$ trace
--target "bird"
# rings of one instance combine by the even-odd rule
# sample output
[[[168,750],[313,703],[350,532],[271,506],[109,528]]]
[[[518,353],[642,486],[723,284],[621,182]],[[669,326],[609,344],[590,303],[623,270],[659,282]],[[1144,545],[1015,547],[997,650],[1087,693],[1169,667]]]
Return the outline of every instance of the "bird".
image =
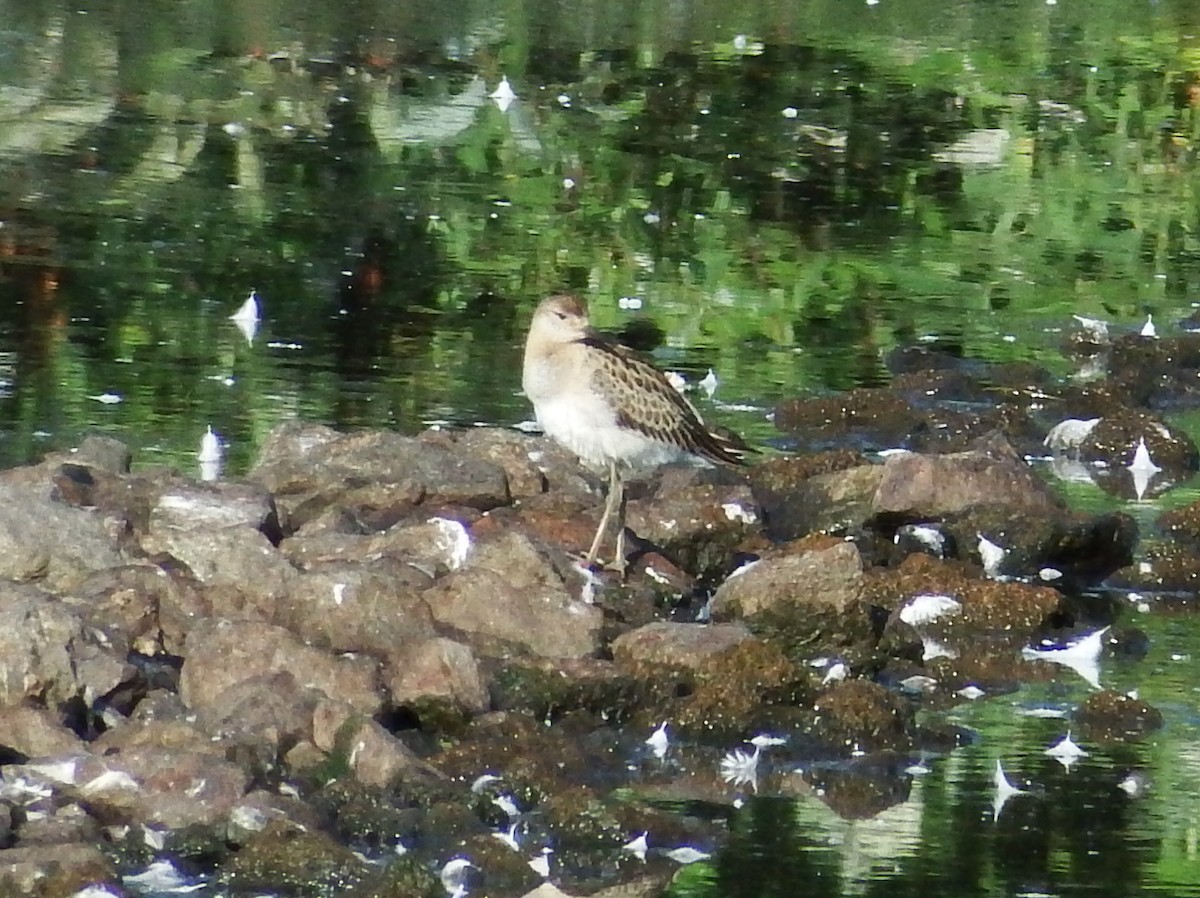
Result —
[[[576,295],[551,295],[540,302],[532,318],[524,350],[522,387],[544,432],[579,457],[584,466],[607,472],[609,480],[605,507],[586,559],[588,566],[595,565],[607,526],[615,512],[619,523],[613,567],[624,576],[624,476],[692,456],[727,466],[743,465],[752,449],[736,437],[710,428],[693,405],[671,384],[666,375],[640,354],[599,333],[590,324],[586,302]]]

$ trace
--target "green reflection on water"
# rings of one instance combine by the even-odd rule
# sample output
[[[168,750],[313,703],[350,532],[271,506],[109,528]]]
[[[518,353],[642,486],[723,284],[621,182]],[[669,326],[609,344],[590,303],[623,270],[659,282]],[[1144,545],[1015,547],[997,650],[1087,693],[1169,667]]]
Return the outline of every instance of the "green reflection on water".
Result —
[[[888,383],[887,351],[929,339],[970,360],[1038,362],[1060,377],[1073,372],[1058,346],[1074,312],[1135,329],[1151,311],[1164,330],[1190,311],[1200,277],[1194,148],[1200,80],[1195,3],[891,2],[502,3],[6,3],[0,9],[0,461],[17,463],[101,429],[132,442],[139,461],[190,468],[207,424],[229,441],[231,471],[244,470],[273,423],[297,415],[343,427],[419,428],[427,421],[514,423],[530,415],[517,387],[523,324],[540,295],[569,287],[590,296],[597,324],[619,330],[634,316],[619,300],[634,296],[666,335],[657,360],[696,379],[713,367],[721,383],[714,415],[762,443],[777,437],[765,414],[781,396]],[[842,845],[810,835],[842,826],[768,803],[753,814],[726,857],[688,872],[678,891],[765,895],[812,882],[812,892],[921,891],[1003,893],[1010,885],[1004,865],[1032,847],[981,822],[991,755],[964,753],[921,784],[920,845],[893,870],[849,875]],[[1192,768],[1178,762],[1192,729],[1166,731],[1146,763],[1171,784],[1146,812],[1153,857],[1131,867],[1146,888],[1193,887]],[[263,330],[249,346],[226,319],[252,288],[264,299]],[[1046,846],[1041,867],[1063,892],[1079,851]],[[1130,508],[1090,486],[1069,486],[1080,506]],[[1177,679],[1154,701],[1196,708],[1190,685]],[[520,99],[503,112],[487,97],[505,75]],[[773,866],[723,872],[745,845]],[[990,734],[1010,735],[1036,757],[1030,735],[981,719]],[[1133,505],[1141,521],[1153,520],[1155,505]],[[1078,880],[1100,891],[1095,870]],[[1180,489],[1159,502],[1191,501]]]

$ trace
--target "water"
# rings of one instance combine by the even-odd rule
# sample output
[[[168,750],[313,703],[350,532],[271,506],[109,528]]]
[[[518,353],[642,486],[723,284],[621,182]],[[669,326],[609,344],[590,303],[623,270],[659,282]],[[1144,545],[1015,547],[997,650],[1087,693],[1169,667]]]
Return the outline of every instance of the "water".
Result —
[[[762,445],[780,442],[767,415],[778,398],[888,383],[888,350],[933,344],[970,360],[1038,362],[1060,377],[1074,370],[1059,349],[1074,312],[1136,331],[1151,313],[1164,334],[1193,310],[1200,273],[1194,209],[1198,8],[1187,2],[766,2],[346,4],[326,2],[24,3],[0,2],[0,464],[19,464],[99,430],[129,441],[137,462],[193,469],[201,435],[210,424],[229,446],[229,472],[244,471],[276,422],[298,416],[344,428],[517,423],[531,416],[518,377],[524,323],[541,295],[570,288],[588,295],[596,323],[614,331],[653,321],[656,361],[697,381],[711,368],[720,380],[711,413]],[[1031,688],[953,712],[981,736],[907,784],[907,797],[872,819],[847,822],[814,799],[756,798],[736,820],[728,850],[686,871],[676,894],[874,894],[1197,894],[1197,697],[1188,672],[1199,641],[1190,620],[1148,614],[1154,654],[1119,678],[1166,712],[1167,729],[1137,746],[1098,747],[1069,773],[1041,754],[1061,723],[1017,716],[1013,706],[1042,700]],[[1034,789],[991,820],[991,768],[999,757]],[[253,289],[262,300],[263,322],[250,344],[228,319]],[[1081,507],[1130,508],[1147,522],[1157,509],[1073,487]],[[1150,791],[1132,800],[1114,785],[1132,767],[1148,772]],[[505,77],[518,98],[504,109],[490,95]],[[1194,411],[1175,409],[1175,421],[1197,435]],[[1192,501],[1181,490],[1158,503]]]

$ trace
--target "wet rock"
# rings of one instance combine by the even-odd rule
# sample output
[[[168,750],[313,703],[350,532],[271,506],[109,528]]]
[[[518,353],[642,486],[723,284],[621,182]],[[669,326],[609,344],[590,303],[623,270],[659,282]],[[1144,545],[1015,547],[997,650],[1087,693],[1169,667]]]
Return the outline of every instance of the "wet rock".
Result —
[[[813,451],[843,446],[849,443],[868,449],[886,449],[901,445],[908,434],[921,424],[922,415],[891,390],[880,388],[861,388],[833,395],[809,399],[785,400],[777,405],[774,413],[775,427],[803,442],[802,449]]]
[[[375,519],[384,527],[405,515],[414,505],[462,505],[487,510],[511,501],[504,469],[434,442],[382,431],[341,434],[316,426],[290,423],[279,426],[267,439],[259,460],[249,474],[251,480],[264,484],[285,511],[291,527],[295,530],[329,507],[371,508]]]
[[[1147,702],[1109,690],[1104,690],[1090,695],[1074,713],[1073,720],[1079,728],[1081,738],[1091,741],[1111,743],[1136,740],[1163,727],[1163,718],[1161,712]]]
[[[85,843],[98,844],[102,837],[101,826],[79,803],[67,802],[50,806],[35,813],[26,813],[14,832],[16,842],[22,846]]]
[[[1200,468],[1200,455],[1195,444],[1187,434],[1174,428],[1154,415],[1135,409],[1112,410],[1105,414],[1080,445],[1080,459],[1087,461],[1103,461],[1111,468],[1123,468],[1132,463],[1140,441],[1144,440],[1153,462],[1169,473],[1180,475]]]
[[[720,654],[754,637],[743,623],[731,623],[704,625],[660,621],[651,623],[626,633],[614,640],[611,647],[614,660],[620,665],[650,664],[667,666],[682,670],[695,669],[705,663],[711,656]]]
[[[428,865],[416,858],[402,857],[390,862],[385,869],[371,873],[362,882],[345,893],[345,898],[441,898],[447,893],[438,878]]]
[[[248,892],[263,891],[305,894],[341,894],[362,882],[370,872],[370,865],[322,832],[305,830],[283,823],[273,823],[248,841],[223,864],[218,873],[219,880],[234,890]]]
[[[344,702],[367,714],[375,714],[382,705],[376,662],[364,657],[335,656],[305,644],[283,628],[254,621],[210,620],[198,624],[188,635],[184,649],[185,659],[180,678],[180,696],[192,710],[215,709],[219,714],[226,692],[238,683],[255,677],[281,672],[291,672],[298,682]]]
[[[1136,564],[1132,564],[1116,572],[1108,581],[1113,588],[1150,591],[1162,593],[1160,601],[1168,595],[1173,599],[1173,607],[1181,607],[1181,603],[1195,605],[1196,592],[1200,585],[1200,550],[1189,545],[1171,543],[1161,540],[1149,540],[1141,545],[1141,558]]]
[[[886,818],[879,816],[908,800],[911,790],[911,778],[902,774],[897,765],[886,765],[857,763],[847,767],[822,766],[809,770],[799,770],[785,776],[781,789],[782,794],[798,797],[814,798],[822,802],[844,820],[865,820],[877,818],[881,826]]]
[[[857,453],[842,450],[817,456],[773,458],[753,469],[750,475],[755,498],[761,503],[768,535],[775,541],[791,540],[816,532],[832,532],[855,529],[872,514],[874,498],[883,475],[883,466],[865,464]]]
[[[1062,502],[1033,472],[1000,435],[994,435],[969,451],[939,456],[931,456],[908,453],[889,457],[884,464],[883,476],[874,500],[874,511],[880,515],[893,515],[908,519],[930,520],[975,506],[1000,505],[1036,513],[1057,512],[1063,508]]]
[[[384,671],[384,683],[393,705],[411,707],[423,721],[480,712],[488,707],[490,698],[476,658],[468,646],[447,638],[434,637],[416,643],[407,649],[396,649],[389,653]]]
[[[809,734],[835,748],[852,751],[907,750],[912,744],[913,710],[903,698],[882,686],[865,680],[855,679],[834,683],[817,698],[814,708],[816,717]]]
[[[841,611],[861,596],[863,565],[858,550],[853,544],[842,541],[829,541],[810,550],[764,559],[740,569],[719,587],[713,598],[711,612],[714,619],[733,617],[752,617],[765,611],[811,607],[815,606]]]
[[[1187,505],[1165,511],[1157,518],[1157,526],[1163,533],[1192,546],[1200,547],[1200,499]]]
[[[60,714],[47,709],[30,706],[0,706],[0,754],[15,753],[27,759],[83,751],[83,744],[77,735],[63,724]]]
[[[1051,512],[1035,513],[996,506],[977,506],[946,516],[941,527],[958,548],[957,556],[980,565],[988,576],[1018,576],[1037,579],[1045,568],[1068,577],[1064,585],[1080,586],[1095,583],[1130,562],[1138,536],[1137,522],[1125,513],[1112,513],[1086,518]],[[984,561],[980,544],[981,536],[1004,551],[1003,560],[992,570]]]
[[[35,485],[27,486],[0,479],[0,578],[15,581],[41,581],[54,591],[66,591],[76,586],[94,571],[117,566],[123,562],[114,538],[108,531],[101,515],[52,501],[46,488]]]
[[[757,529],[760,519],[757,506],[749,486],[739,483],[726,484],[709,482],[710,478],[720,478],[722,472],[676,466],[665,469],[652,499],[627,501],[626,525],[640,538],[658,547],[667,555],[676,559],[683,568],[701,576],[725,568],[735,546],[750,532]]]
[[[575,599],[578,587],[574,592],[545,554],[521,533],[512,532],[478,544],[462,568],[440,579],[423,595],[437,622],[461,631],[477,650],[486,652],[489,645],[516,644],[540,656],[566,658],[584,657],[598,650],[602,621],[600,609]]]
[[[888,629],[901,623],[900,614],[913,597],[924,594],[945,595],[959,603],[959,609],[922,625],[922,629],[943,640],[969,642],[987,633],[1011,633],[1014,639],[1024,639],[1060,608],[1062,596],[1052,588],[1011,581],[990,581],[978,579],[958,566],[922,555],[913,555],[906,559],[897,570],[873,570],[865,580],[864,597],[871,603],[893,611]]]
[[[723,739],[744,735],[779,718],[779,708],[792,709],[804,705],[812,693],[810,676],[774,645],[753,640],[740,643],[727,651],[707,658],[696,671],[693,692],[684,698],[671,718],[680,730],[699,736],[716,736]]]
[[[375,721],[356,713],[341,702],[327,701],[320,702],[313,716],[314,744],[346,765],[357,780],[366,786],[385,788],[394,785],[397,781],[418,778],[441,778],[441,773],[423,761],[410,749]]]
[[[110,884],[115,894],[121,894],[117,873],[112,864],[95,845],[88,843],[72,843],[14,847],[0,850],[0,894],[38,898],[61,898],[79,893],[88,886]]]
[[[523,711],[538,720],[556,720],[568,714],[588,712],[600,720],[619,721],[628,719],[632,713],[646,705],[650,694],[661,695],[671,691],[674,681],[664,677],[652,684],[618,668],[613,662],[593,658],[569,659],[512,658],[498,670],[491,681],[494,706],[504,711]]]

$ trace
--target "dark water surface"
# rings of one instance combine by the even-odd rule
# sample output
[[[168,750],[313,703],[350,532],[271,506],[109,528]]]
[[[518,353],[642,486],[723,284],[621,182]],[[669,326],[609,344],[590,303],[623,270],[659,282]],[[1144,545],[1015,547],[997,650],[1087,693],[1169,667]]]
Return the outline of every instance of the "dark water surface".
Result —
[[[207,425],[228,443],[230,473],[244,470],[272,425],[292,417],[413,432],[432,422],[514,424],[531,417],[518,385],[523,329],[539,296],[568,288],[588,296],[598,325],[643,334],[661,364],[697,381],[712,369],[720,384],[705,409],[758,442],[787,448],[767,417],[778,398],[888,383],[887,352],[898,347],[933,345],[969,362],[1030,361],[1070,377],[1060,346],[1075,314],[1107,319],[1115,331],[1139,329],[1149,314],[1169,334],[1200,298],[1200,188],[1194,151],[1200,104],[1200,5],[1185,0],[957,2],[506,2],[23,2],[0,0],[0,463],[18,464],[98,430],[129,441],[139,462],[191,468]],[[1200,895],[1200,716],[1195,659],[1200,639],[1192,620],[1151,611],[1134,617],[1153,645],[1146,660],[1105,668],[1104,684],[1137,690],[1167,716],[1163,732],[1137,746],[1095,747],[1068,772],[1042,752],[1066,731],[1065,721],[1019,714],[1023,708],[1072,708],[1089,687],[1030,688],[947,712],[979,739],[896,780],[903,794],[872,819],[844,820],[815,797],[751,799],[733,821],[729,848],[687,870],[675,890],[686,895]],[[1029,787],[994,819],[992,773],[997,760]],[[253,289],[264,318],[251,344],[228,319]],[[1134,770],[1150,785],[1132,797],[1117,787]],[[1193,409],[1172,409],[1169,415],[1197,436]],[[517,97],[508,105],[491,96],[505,78]]]

